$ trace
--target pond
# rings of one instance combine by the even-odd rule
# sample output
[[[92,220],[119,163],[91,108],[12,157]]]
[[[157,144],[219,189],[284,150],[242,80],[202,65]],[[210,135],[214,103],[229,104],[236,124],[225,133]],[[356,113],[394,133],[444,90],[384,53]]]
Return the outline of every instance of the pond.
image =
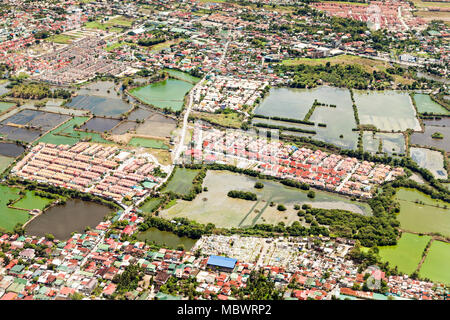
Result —
[[[100,133],[108,131],[115,127],[116,125],[120,123],[120,120],[116,119],[112,119],[95,117],[91,119],[87,122],[81,127],[81,130],[100,132]]]
[[[88,110],[93,114],[101,116],[119,116],[129,110],[131,106],[120,98],[121,97],[113,98],[105,97],[93,95],[78,95],[71,99],[73,100],[65,105],[69,106],[68,107],[77,109]]]
[[[37,217],[26,226],[26,233],[29,235],[39,236],[40,237],[46,234],[53,234],[56,239],[63,240],[70,238],[72,232],[83,232],[87,226],[89,226],[94,229],[103,218],[113,210],[108,207],[94,202],[90,202],[77,199],[70,199],[63,205],[54,206],[44,212],[44,213]]]
[[[143,87],[136,88],[131,90],[130,94],[143,102],[158,108],[168,108],[174,111],[179,111],[183,108],[185,94],[191,90],[193,86],[192,84],[185,81],[169,78],[169,79],[151,84]]]
[[[368,131],[363,131],[363,146],[364,150],[373,153],[379,152],[378,151],[381,140],[381,152],[387,153],[389,155],[398,154],[404,154],[406,150],[406,145],[405,138],[402,133],[387,133]]]
[[[1,156],[12,157],[16,157],[23,153],[25,149],[23,146],[13,143],[6,143],[0,142],[0,154]]]
[[[138,234],[137,237],[140,241],[144,241],[153,242],[158,245],[162,245],[170,247],[176,249],[179,245],[183,245],[184,249],[188,251],[194,246],[197,240],[186,237],[180,237],[173,233],[166,231],[161,231],[156,228],[152,227],[145,231]]]
[[[355,103],[358,109],[359,118],[361,124],[372,125],[383,131],[404,131],[410,128],[417,131],[421,130],[420,124],[416,116],[416,112],[414,108],[409,95],[407,92],[389,91],[385,91],[377,92],[354,90],[354,95]]]
[[[273,116],[303,120],[305,116],[313,104],[315,99],[322,103],[338,105],[344,107],[352,107],[352,105],[349,90],[326,86],[321,86],[316,88],[310,89],[284,88],[271,88],[268,94],[261,103],[254,111],[254,114],[273,117]]]
[[[443,126],[425,125],[425,129],[423,133],[421,132],[416,132],[412,133],[410,139],[410,143],[422,146],[428,146],[433,147],[450,152],[450,142],[449,144],[450,136],[450,126],[445,127]],[[436,139],[431,136],[436,132],[441,133],[444,139]]]

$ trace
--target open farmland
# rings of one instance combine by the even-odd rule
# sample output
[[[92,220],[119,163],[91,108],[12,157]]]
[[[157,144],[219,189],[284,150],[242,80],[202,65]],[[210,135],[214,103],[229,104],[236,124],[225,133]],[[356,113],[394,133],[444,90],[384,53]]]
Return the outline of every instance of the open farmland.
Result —
[[[448,271],[450,268],[450,243],[439,241],[433,241],[428,252],[424,262],[421,267],[419,274],[422,277],[428,278],[434,281],[441,282],[450,285],[450,275]]]
[[[397,267],[399,271],[408,274],[413,273],[417,268],[422,256],[422,253],[431,238],[430,236],[420,236],[409,233],[402,233],[401,237],[398,241],[397,245],[391,246],[379,247],[379,255],[383,261],[388,261],[391,267]]]
[[[217,171],[209,170],[204,180],[203,186],[209,190],[201,193],[192,201],[178,200],[176,204],[161,212],[161,216],[169,219],[177,217],[185,217],[205,224],[210,222],[219,227],[244,227],[253,225],[257,223],[274,223],[283,222],[288,225],[298,220],[297,211],[292,207],[296,204],[310,204],[315,208],[343,209],[367,215],[371,213],[370,209],[366,203],[353,202],[344,197],[321,191],[316,191],[316,196],[313,200],[307,197],[307,192],[285,186],[277,182],[266,180],[262,180],[226,171]],[[258,201],[251,201],[231,198],[226,195],[231,190],[239,190],[257,193]],[[271,201],[275,204],[284,204],[288,210],[282,212],[278,211],[275,206],[270,206]],[[264,184],[264,189],[255,189],[254,185],[258,180]]]
[[[434,199],[414,189],[409,189],[401,188],[397,190],[396,199],[400,204],[400,212],[397,218],[400,223],[400,228],[407,231],[423,233],[439,233],[447,237],[450,237],[450,210],[447,203]]]

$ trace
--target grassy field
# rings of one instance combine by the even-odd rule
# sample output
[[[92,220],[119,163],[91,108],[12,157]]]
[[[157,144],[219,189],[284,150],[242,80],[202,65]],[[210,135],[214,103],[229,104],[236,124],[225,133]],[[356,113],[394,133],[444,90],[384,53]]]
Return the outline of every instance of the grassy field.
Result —
[[[78,142],[79,139],[72,137],[70,137],[59,135],[60,132],[64,132],[68,130],[72,132],[75,125],[80,125],[87,121],[90,117],[75,117],[68,121],[52,131],[38,139],[35,143],[42,142],[46,143],[59,144],[67,144],[72,145]]]
[[[2,195],[0,198],[0,230],[12,231],[17,223],[25,223],[30,217],[27,211],[20,210],[7,207],[9,201],[14,201],[20,198],[19,194],[19,189],[3,185],[0,185],[0,191]]]
[[[158,149],[169,149],[169,147],[165,144],[163,140],[152,139],[148,138],[137,137],[133,137],[129,142],[128,145],[138,147],[142,147]]]
[[[15,159],[11,157],[1,156],[0,157],[0,173],[1,173],[8,168],[8,167],[14,160]]]
[[[210,222],[217,226],[226,228],[251,226],[257,223],[266,223],[275,224],[282,222],[289,225],[295,221],[299,221],[294,205],[308,204],[318,208],[339,208],[370,215],[365,207],[360,207],[361,203],[351,201],[333,194],[317,191],[314,199],[308,198],[306,191],[288,187],[274,181],[264,180],[226,171],[219,171],[209,170],[204,180],[203,186],[208,188],[191,201],[177,200],[176,204],[166,210],[161,211],[160,216],[169,219],[184,217],[206,224]],[[257,201],[250,201],[228,197],[227,193],[231,190],[238,190],[254,192],[257,196]],[[264,189],[257,189],[253,187],[258,180],[264,184]],[[284,204],[287,210],[283,211],[277,210],[277,204]]]
[[[398,215],[401,229],[413,232],[428,233],[436,232],[448,237],[450,236],[450,209],[444,207],[447,205],[444,201],[435,200],[428,196],[416,190],[402,188],[397,191],[396,198],[400,203],[400,212]]]
[[[194,170],[182,168],[177,168],[173,176],[167,185],[163,190],[163,192],[168,192],[170,191],[181,194],[188,194],[192,187],[192,182],[195,177],[198,173],[198,170]]]
[[[431,238],[430,236],[420,236],[409,233],[403,233],[396,246],[389,246],[379,247],[379,254],[383,261],[388,261],[391,267],[397,266],[398,270],[405,273],[410,274],[415,271],[421,259],[424,250]]]
[[[33,191],[29,191],[27,190],[25,195],[18,201],[13,205],[14,208],[30,210],[37,209],[43,210],[47,204],[51,204],[54,200],[38,196],[37,197]]]
[[[152,198],[144,203],[139,209],[143,211],[145,213],[151,213],[155,208],[159,206],[162,200],[159,198]]]
[[[54,35],[46,39],[46,41],[58,43],[63,44],[67,44],[71,43],[74,39],[74,37],[68,35],[60,34],[56,34],[58,35]]]
[[[194,118],[203,120],[213,124],[215,124],[226,127],[239,128],[241,127],[242,121],[242,117],[238,114],[237,113],[223,114],[207,113],[201,112],[196,112],[192,114]]]
[[[450,8],[450,2],[427,2],[419,0],[412,0],[412,3],[413,1],[415,7],[420,8],[436,7],[441,8]]]
[[[379,60],[372,59],[351,55],[344,55],[346,54],[327,58],[309,59],[311,58],[300,58],[285,60],[281,62],[284,65],[289,66],[293,66],[301,64],[312,65],[312,66],[324,64],[328,62],[332,65],[338,64],[351,65],[357,64],[363,67],[367,72],[371,73],[374,71],[384,71],[390,66],[387,62]],[[393,75],[395,82],[405,84],[411,84],[414,80],[397,75]]]
[[[85,25],[86,28],[92,29],[107,30],[107,29],[112,32],[121,32],[123,27],[124,28],[128,28],[132,26],[133,21],[134,20],[125,18],[125,17],[120,16],[115,18],[101,22],[100,20],[87,22]]]
[[[450,25],[450,12],[446,12],[428,11],[416,11],[418,12],[414,12],[414,15],[422,18],[426,21],[428,22],[434,20],[440,20],[444,21],[447,25]]]
[[[446,243],[441,241],[433,241],[431,245],[426,258],[420,269],[419,274],[422,277],[428,278],[433,281],[444,283],[448,285],[450,284],[450,243]]]

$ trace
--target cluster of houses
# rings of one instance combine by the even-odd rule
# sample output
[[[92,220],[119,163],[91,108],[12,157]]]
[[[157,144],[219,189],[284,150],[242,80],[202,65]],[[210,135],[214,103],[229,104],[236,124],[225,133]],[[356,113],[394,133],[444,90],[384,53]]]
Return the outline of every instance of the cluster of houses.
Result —
[[[67,46],[44,55],[40,57],[42,63],[46,63],[46,67],[40,70],[34,70],[34,79],[47,82],[58,85],[65,85],[86,80],[91,78],[98,74],[104,74],[119,75],[127,70],[127,66],[119,61],[111,61],[104,57],[103,52],[104,39],[100,36],[95,37],[91,36],[76,40]]]
[[[393,179],[404,174],[403,168],[363,161],[353,158],[329,153],[318,150],[312,150],[304,147],[300,148],[277,140],[273,136],[270,141],[253,133],[240,130],[231,130],[223,131],[202,126],[196,126],[192,138],[192,143],[184,153],[184,161],[189,162],[194,161],[200,163],[225,163],[234,164],[237,160],[240,166],[250,168],[266,175],[274,176],[281,179],[290,179],[313,186],[320,189],[342,193],[347,195],[365,198],[371,198],[376,186]]]
[[[145,272],[137,287],[123,294],[129,300],[172,299],[188,299],[180,293],[166,292],[165,285],[171,277],[178,281],[194,278],[197,283],[195,289],[196,299],[210,299],[229,300],[236,299],[232,291],[245,287],[252,272],[259,271],[275,283],[275,287],[285,292],[283,298],[293,300],[347,298],[374,299],[431,299],[444,300],[449,298],[449,291],[444,285],[415,280],[405,276],[387,276],[380,269],[372,266],[361,272],[353,262],[345,258],[345,254],[352,248],[352,243],[343,239],[315,238],[266,238],[231,236],[203,236],[190,251],[185,251],[157,248],[138,241],[122,241],[116,232],[108,236],[106,230],[118,230],[110,220],[99,224],[95,229],[81,234],[75,233],[68,240],[62,241],[41,238],[4,234],[0,239],[4,254],[0,259],[0,300],[55,300],[73,299],[76,295],[93,299],[113,299],[119,290],[115,278],[131,265],[137,265]],[[113,220],[122,219],[130,224],[118,231],[122,234],[128,233],[143,220],[133,212],[126,214],[120,212]],[[379,284],[384,281],[384,290],[379,293],[383,285],[367,292],[360,289],[367,280],[367,276],[372,277],[371,282]],[[257,255],[247,249],[252,246]]]
[[[257,100],[257,99],[261,97],[261,90],[265,88],[268,84],[257,81],[221,76],[218,76],[209,79],[206,83],[201,85],[194,93],[194,109],[207,112],[214,112],[225,109],[240,110],[244,105],[253,106]]]
[[[374,25],[374,28],[379,29],[381,28],[393,31],[404,31],[412,29],[423,29],[426,24],[422,18],[413,16],[412,11],[412,5],[406,1],[391,1],[369,1],[368,5],[364,5],[348,3],[342,3],[326,2],[314,3],[312,6],[331,15],[346,18],[350,18]]]
[[[29,153],[13,167],[11,173],[23,179],[43,182],[62,187],[87,192],[114,200],[120,203],[125,198],[130,201],[134,198],[141,198],[148,194],[148,190],[152,188],[160,182],[162,178],[152,175],[157,166],[152,162],[150,157],[144,155],[136,156],[127,151],[122,151],[114,146],[105,146],[98,144],[93,144],[81,142],[72,146],[68,145],[57,145],[41,143],[33,147]]]

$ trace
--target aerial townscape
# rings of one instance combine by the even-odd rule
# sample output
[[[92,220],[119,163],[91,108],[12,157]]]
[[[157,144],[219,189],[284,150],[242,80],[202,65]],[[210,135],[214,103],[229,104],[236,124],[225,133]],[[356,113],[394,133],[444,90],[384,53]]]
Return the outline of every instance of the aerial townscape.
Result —
[[[450,0],[440,0],[72,0],[3,0],[0,4],[0,248],[0,300],[450,300],[450,65]]]

